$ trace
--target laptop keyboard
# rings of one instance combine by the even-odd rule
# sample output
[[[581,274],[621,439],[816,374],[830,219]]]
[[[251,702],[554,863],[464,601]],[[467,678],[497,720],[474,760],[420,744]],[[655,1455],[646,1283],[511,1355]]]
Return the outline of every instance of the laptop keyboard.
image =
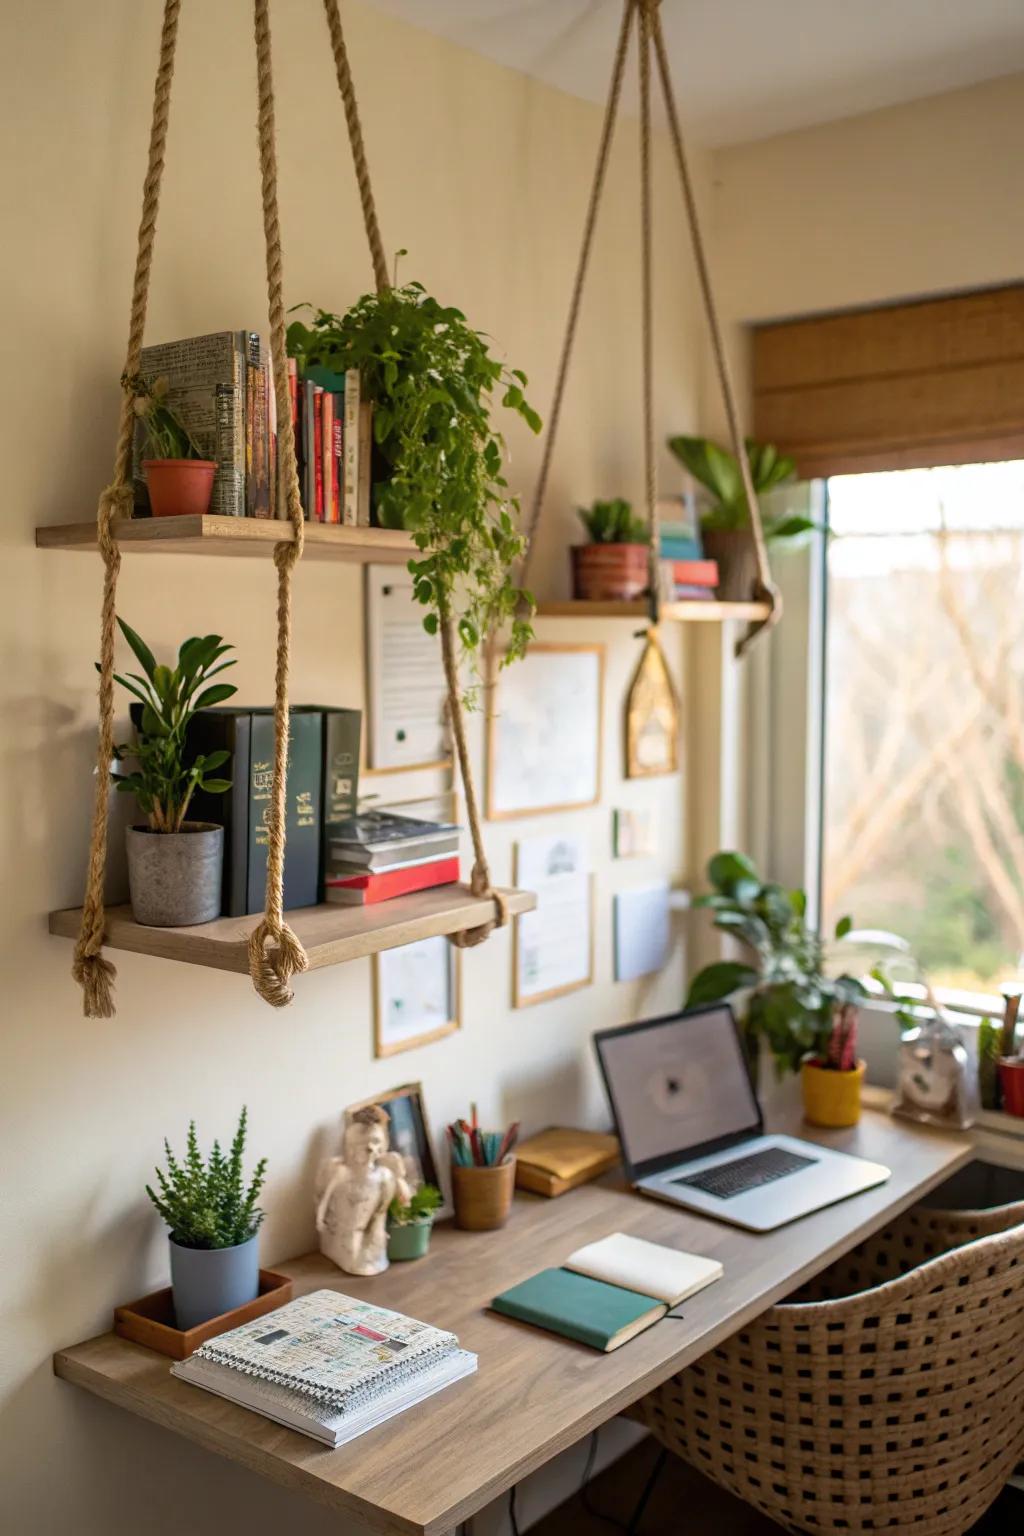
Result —
[[[768,1148],[759,1152],[728,1161],[671,1182],[726,1200],[768,1184],[808,1166],[812,1166],[817,1160],[779,1148]]]

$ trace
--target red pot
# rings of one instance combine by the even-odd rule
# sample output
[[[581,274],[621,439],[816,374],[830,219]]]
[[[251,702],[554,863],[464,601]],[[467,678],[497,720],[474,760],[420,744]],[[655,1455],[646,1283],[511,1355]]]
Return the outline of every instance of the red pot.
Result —
[[[574,597],[581,600],[630,601],[640,597],[648,590],[649,574],[649,550],[645,544],[605,543],[593,543],[571,547]]]
[[[1024,1119],[1024,1058],[1001,1058],[999,1062],[999,1072],[1002,1095],[1002,1106],[1004,1113]]]
[[[217,466],[215,462],[193,459],[159,459],[143,461],[148,486],[151,511],[154,516],[203,515],[208,511]]]

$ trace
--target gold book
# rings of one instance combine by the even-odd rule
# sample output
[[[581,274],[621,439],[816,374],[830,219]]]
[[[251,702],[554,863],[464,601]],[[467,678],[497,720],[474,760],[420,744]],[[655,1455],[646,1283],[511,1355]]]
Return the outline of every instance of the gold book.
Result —
[[[520,1143],[517,1149],[516,1182],[519,1188],[550,1197],[557,1196],[595,1178],[617,1164],[620,1159],[619,1143],[614,1135],[572,1128],[553,1127],[540,1132]]]

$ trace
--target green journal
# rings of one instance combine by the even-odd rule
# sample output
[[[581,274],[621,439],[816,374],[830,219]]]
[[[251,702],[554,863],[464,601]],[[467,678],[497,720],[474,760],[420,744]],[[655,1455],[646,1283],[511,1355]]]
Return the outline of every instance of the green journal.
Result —
[[[491,1304],[493,1310],[508,1316],[552,1331],[605,1352],[613,1350],[662,1317],[668,1309],[664,1302],[563,1268],[549,1268],[494,1298]]]

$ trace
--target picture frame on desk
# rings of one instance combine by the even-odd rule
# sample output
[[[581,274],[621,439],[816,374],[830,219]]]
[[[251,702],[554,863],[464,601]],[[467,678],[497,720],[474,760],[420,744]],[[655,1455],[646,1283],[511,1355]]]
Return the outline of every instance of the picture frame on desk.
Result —
[[[357,1110],[373,1105],[381,1106],[389,1116],[389,1147],[405,1159],[407,1171],[416,1185],[427,1183],[440,1188],[437,1163],[435,1158],[425,1103],[422,1082],[410,1082],[350,1105],[344,1110],[344,1123],[346,1127]]]
[[[380,1059],[435,1042],[461,1029],[461,952],[444,936],[424,939],[373,955],[373,1003],[374,1057]]]

